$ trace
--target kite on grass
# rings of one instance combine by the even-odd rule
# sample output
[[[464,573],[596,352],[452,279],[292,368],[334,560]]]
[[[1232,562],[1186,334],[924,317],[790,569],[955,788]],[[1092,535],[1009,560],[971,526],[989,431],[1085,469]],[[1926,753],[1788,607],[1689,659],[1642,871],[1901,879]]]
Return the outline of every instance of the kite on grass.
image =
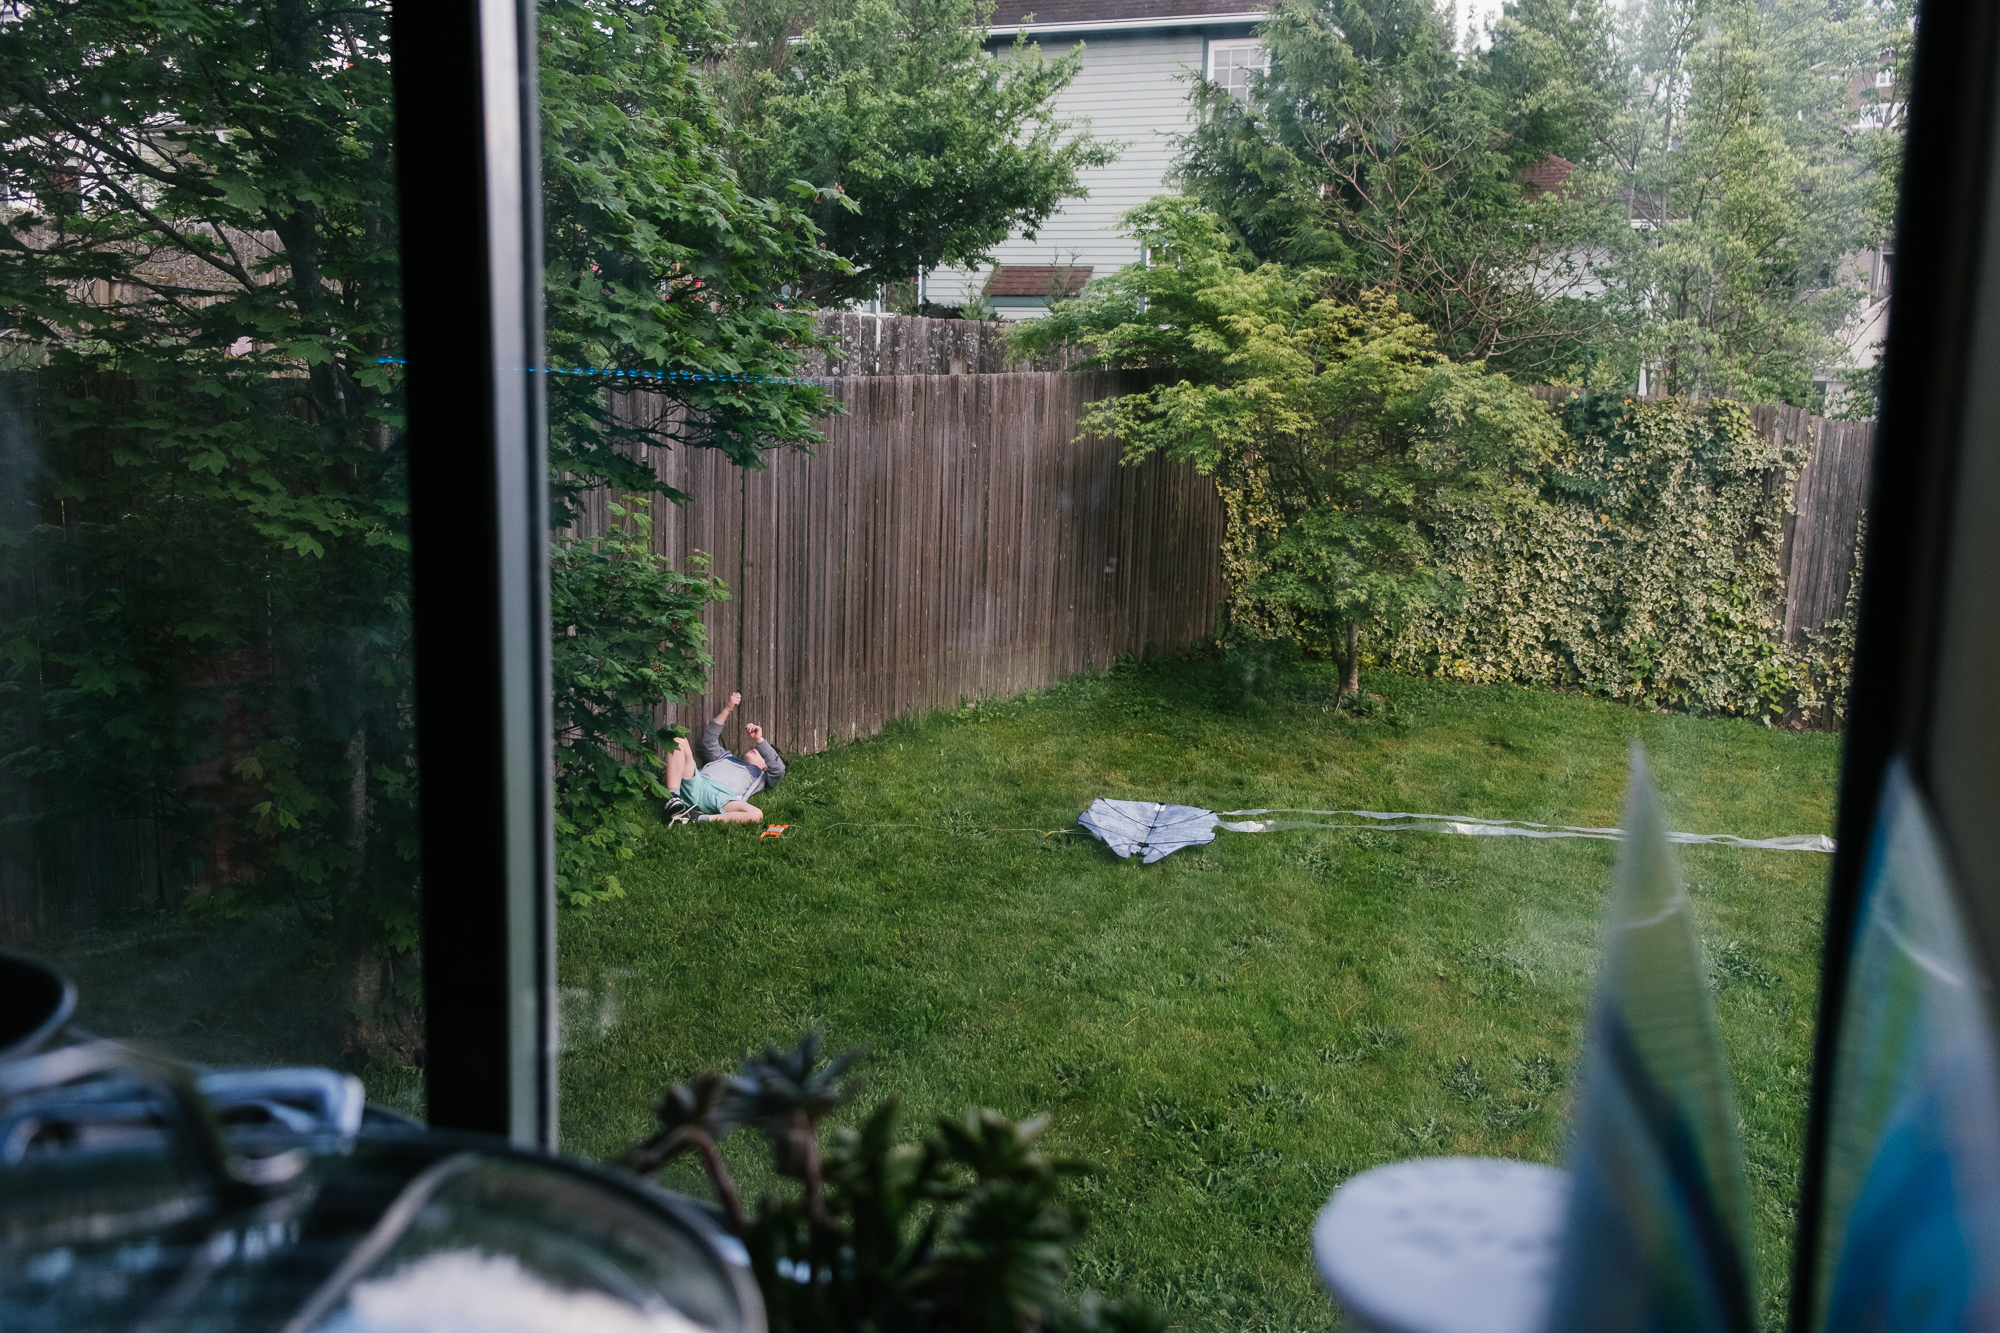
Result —
[[[1093,801],[1077,822],[1121,858],[1142,853],[1144,864],[1151,864],[1182,848],[1212,843],[1218,829],[1246,834],[1301,828],[1347,828],[1535,838],[1575,838],[1617,840],[1624,836],[1620,829],[1549,825],[1474,817],[1350,810],[1248,809],[1218,813],[1191,806],[1101,798]],[[1834,840],[1821,834],[1752,839],[1726,834],[1667,832],[1668,843],[1725,845],[1753,849],[1834,852]],[[1373,822],[1332,823],[1304,820],[1245,819],[1235,823],[1221,817],[1280,815],[1288,814],[1353,816]]]
[[[1094,801],[1077,822],[1122,858],[1143,852],[1143,864],[1151,864],[1184,847],[1207,844],[1214,840],[1219,818],[1211,811],[1187,806],[1100,798]]]

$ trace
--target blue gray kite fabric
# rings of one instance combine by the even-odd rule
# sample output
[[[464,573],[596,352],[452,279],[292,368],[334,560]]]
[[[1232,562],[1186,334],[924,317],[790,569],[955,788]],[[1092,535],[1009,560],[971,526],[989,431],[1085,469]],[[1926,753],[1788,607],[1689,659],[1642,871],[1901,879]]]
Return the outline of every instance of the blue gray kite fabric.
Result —
[[[1122,858],[1143,852],[1143,864],[1153,863],[1182,848],[1213,843],[1219,818],[1211,811],[1187,806],[1098,798],[1079,818],[1078,823]]]

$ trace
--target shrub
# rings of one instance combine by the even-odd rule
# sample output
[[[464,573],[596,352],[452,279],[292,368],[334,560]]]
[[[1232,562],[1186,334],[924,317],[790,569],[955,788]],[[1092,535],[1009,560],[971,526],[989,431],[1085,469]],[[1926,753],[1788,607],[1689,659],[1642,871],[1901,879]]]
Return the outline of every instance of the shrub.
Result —
[[[1545,505],[1499,509],[1477,500],[1441,503],[1427,522],[1440,565],[1462,590],[1454,601],[1425,608],[1399,635],[1388,657],[1397,664],[1462,680],[1572,686],[1636,702],[1775,720],[1786,715],[1826,723],[1843,714],[1852,643],[1851,618],[1800,646],[1782,643],[1775,631],[1784,590],[1778,564],[1787,500],[1803,442],[1765,440],[1737,404],[1593,398],[1565,404],[1566,448],[1543,474]]]
[[[921,1145],[898,1143],[899,1101],[891,1096],[856,1128],[837,1128],[823,1145],[822,1120],[849,1098],[839,1079],[860,1053],[858,1049],[819,1062],[821,1035],[815,1030],[789,1053],[768,1049],[731,1076],[711,1073],[669,1091],[656,1108],[661,1129],[618,1159],[627,1168],[647,1175],[683,1152],[698,1152],[714,1186],[725,1222],[747,1245],[773,1333],[813,1330],[946,1330],[1001,1333],[1159,1333],[1164,1319],[1137,1300],[1065,1299],[1070,1249],[1083,1232],[1084,1218],[1057,1198],[1060,1180],[1092,1169],[1077,1160],[1047,1155],[1033,1145],[1047,1119],[1014,1122],[988,1109],[969,1109],[961,1118],[940,1117]],[[716,1144],[741,1126],[760,1131],[779,1176],[798,1184],[787,1196],[768,1195],[747,1216]]]

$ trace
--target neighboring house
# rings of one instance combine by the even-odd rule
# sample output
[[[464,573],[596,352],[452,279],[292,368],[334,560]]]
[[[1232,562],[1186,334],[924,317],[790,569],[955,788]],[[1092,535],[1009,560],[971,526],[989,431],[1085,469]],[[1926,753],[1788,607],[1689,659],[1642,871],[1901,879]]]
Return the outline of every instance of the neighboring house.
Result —
[[[1823,396],[1823,410],[1829,415],[1844,415],[1854,409],[1867,410],[1864,404],[1849,404],[1846,378],[1854,372],[1873,369],[1880,360],[1888,332],[1893,249],[1868,249],[1853,256],[1842,266],[1844,275],[1865,285],[1866,299],[1838,335],[1844,351],[1837,364],[1821,369],[1813,381]]]
[[[1243,95],[1252,71],[1266,68],[1266,55],[1249,33],[1265,14],[1256,0],[999,0],[987,48],[1003,54],[1022,28],[1052,57],[1080,41],[1085,47],[1081,71],[1056,102],[1057,115],[1084,123],[1099,138],[1122,146],[1114,164],[1082,174],[1089,197],[1069,200],[1029,240],[1016,233],[993,251],[994,265],[978,271],[939,269],[926,275],[926,301],[956,306],[984,297],[1002,318],[1028,318],[1046,309],[1051,294],[1073,294],[1086,281],[1141,259],[1140,249],[1117,226],[1120,214],[1169,189],[1166,179],[1192,120],[1190,76],[1209,77]]]
[[[1888,330],[1893,248],[1861,250],[1842,265],[1843,276],[1864,286],[1867,298],[1838,335],[1844,351],[1837,364],[1822,369],[1813,382],[1823,395],[1824,409],[1829,415],[1867,408],[1847,402],[1847,378],[1855,372],[1873,369],[1880,361]],[[1849,127],[1856,131],[1900,128],[1907,118],[1907,102],[1898,98],[1894,73],[1897,52],[1884,49],[1877,59],[1849,82],[1848,103],[1856,118]]]
[[[1907,101],[1899,100],[1895,80],[1896,51],[1886,49],[1849,80],[1847,101],[1856,118],[1850,127],[1855,130],[1892,128],[1907,116]]]

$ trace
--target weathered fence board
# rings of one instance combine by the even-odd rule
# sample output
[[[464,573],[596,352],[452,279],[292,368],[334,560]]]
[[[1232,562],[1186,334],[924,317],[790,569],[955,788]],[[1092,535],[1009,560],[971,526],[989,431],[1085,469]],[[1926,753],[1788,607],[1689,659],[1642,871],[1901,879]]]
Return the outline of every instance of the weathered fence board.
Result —
[[[1795,513],[1791,516],[1781,563],[1787,590],[1782,629],[1787,640],[1797,642],[1806,633],[1837,622],[1843,614],[1855,568],[1860,519],[1865,506],[1875,447],[1875,422],[1806,420],[1815,424],[1810,454],[1800,469],[1793,495]]]
[[[164,837],[155,821],[144,817],[65,822],[30,836],[15,836],[0,855],[0,939],[18,947],[47,934],[60,934],[93,927],[118,914],[156,909],[181,902],[190,884],[187,862],[175,854],[187,850],[183,843]]]
[[[853,377],[1003,373],[1012,370],[1055,370],[1064,368],[1077,353],[1065,351],[1009,366],[1006,342],[1007,325],[998,322],[826,312],[814,318],[815,333],[839,340],[834,350],[802,358],[799,374],[810,377]]]
[[[650,451],[648,460],[664,484],[695,497],[687,506],[660,506],[654,518],[654,548],[683,566],[702,551],[732,592],[703,618],[715,662],[708,699],[661,709],[661,721],[699,727],[735,688],[745,693],[747,719],[764,722],[785,749],[815,753],[834,739],[872,734],[896,716],[1016,693],[1112,663],[1118,654],[1184,646],[1211,632],[1221,590],[1216,559],[1224,519],[1212,482],[1160,459],[1124,469],[1113,441],[1076,436],[1087,403],[1115,391],[1115,377],[1097,373],[1022,372],[997,374],[852,376],[833,383],[849,414],[827,422],[828,443],[813,454],[777,453],[763,472],[740,473],[711,450]],[[579,512],[578,533],[601,531],[610,518],[603,495],[593,495]],[[660,411],[649,394],[631,393],[620,413]]]

